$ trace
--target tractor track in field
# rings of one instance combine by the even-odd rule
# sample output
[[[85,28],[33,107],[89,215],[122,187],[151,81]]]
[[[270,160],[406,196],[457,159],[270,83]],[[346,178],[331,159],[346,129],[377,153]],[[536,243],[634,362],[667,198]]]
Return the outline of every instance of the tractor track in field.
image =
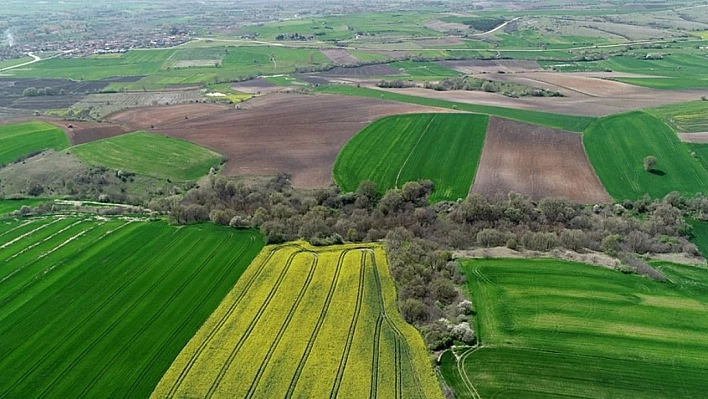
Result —
[[[130,279],[125,282],[106,298],[103,302],[66,334],[64,335],[67,337],[74,335],[86,323],[94,316],[104,308],[129,285],[143,273],[148,269],[143,267],[141,273],[137,273]],[[10,386],[6,388],[6,390],[3,395],[13,388],[18,383],[22,381],[39,367],[42,361],[39,361],[31,367]],[[59,342],[46,353],[50,354],[56,351],[61,346],[61,342]],[[173,246],[174,246],[177,240],[176,240],[170,245],[164,247],[160,254],[164,253]],[[120,248],[115,248],[117,249],[110,254],[117,252]],[[30,316],[30,312],[25,318]],[[77,280],[83,277],[81,275]]]
[[[297,383],[317,339],[321,328],[324,323],[327,314],[336,289],[340,274],[346,254],[352,250],[342,250],[337,262],[334,276],[320,314],[312,334],[309,340],[304,353],[300,360],[291,380],[285,398],[290,399],[294,393]]]
[[[336,376],[329,398],[333,399],[337,397],[340,388],[351,349],[352,344],[361,311],[364,293],[364,287],[366,271],[365,264],[365,253],[362,253],[361,258],[360,265],[359,282],[356,301],[355,309],[349,329],[347,338]]]
[[[408,155],[399,169],[394,185],[395,188],[399,188],[398,185],[400,177],[408,162],[411,157],[416,150],[418,146],[425,136],[429,130],[432,123],[435,119],[435,115],[434,114],[428,123],[416,142],[416,143],[409,153]]]
[[[244,399],[252,399],[256,389],[264,372],[277,348],[296,311],[297,310],[309,287],[313,278],[318,265],[318,261],[319,255],[316,253],[311,253],[314,255],[312,264],[306,280],[290,310],[287,315],[267,353],[265,358],[259,367],[258,371],[252,382]]]
[[[481,348],[481,346],[475,346],[464,353],[457,362],[456,366],[459,374],[463,383],[473,399],[481,399],[481,397],[478,393],[466,372],[464,367],[464,363],[467,358],[468,357]]]
[[[288,272],[296,255],[307,251],[299,250],[291,254],[267,297],[251,321],[235,346],[231,351],[226,362],[221,368],[216,378],[211,385],[210,388],[205,396],[205,399],[209,399],[213,396],[220,385],[229,369],[235,360],[238,353],[258,322],[280,287]]]
[[[44,389],[38,397],[47,397],[47,392],[59,381],[67,374],[73,370],[82,358],[88,354],[94,347],[122,321],[123,317],[144,300],[170,273],[176,269],[176,265],[180,264],[191,254],[192,250],[200,244],[204,240],[200,240],[194,242],[189,251],[185,252],[184,256],[174,263],[175,266],[167,270],[148,287],[137,299],[133,300],[130,306],[123,308],[120,316],[110,325],[101,332],[79,355],[75,357],[69,365],[48,385]],[[148,271],[151,267],[143,267],[136,277],[129,281],[136,281],[137,277]],[[125,288],[130,284],[126,284],[121,288]]]
[[[11,233],[34,222],[36,222],[36,220],[29,220],[29,221],[14,227],[2,233],[0,233],[0,238],[1,238],[6,235]]]
[[[256,237],[251,235],[247,246],[244,246],[243,250],[237,255],[235,260],[230,264],[237,265],[249,251],[255,243]],[[173,332],[168,341],[171,341],[178,332],[182,330],[192,317],[199,307],[199,306],[193,308],[192,312],[184,318],[184,321]],[[145,375],[145,373],[142,373],[124,395],[123,398],[131,398]],[[163,352],[166,345],[164,342],[161,347],[151,359],[145,370],[152,368],[156,361],[160,358],[159,354]],[[231,269],[226,269],[220,279],[224,279],[231,271]],[[203,304],[207,297],[205,295],[199,302],[200,306]]]
[[[105,373],[114,360],[120,353],[124,353],[140,336],[144,334],[148,327],[154,323],[164,312],[167,307],[179,296],[201,271],[214,257],[229,240],[234,234],[229,234],[224,239],[204,260],[198,267],[194,268],[191,274],[172,294],[144,325],[134,333],[132,337],[127,340],[122,350],[116,353],[110,361],[106,363],[102,369],[93,378],[90,382],[79,395],[78,398],[84,398],[95,384]],[[171,337],[179,330],[180,326],[189,321],[189,317],[185,317],[183,322],[177,329],[173,330]],[[205,295],[193,309],[197,309],[206,298]],[[170,341],[164,340],[159,351]],[[144,368],[143,373],[150,369]]]
[[[369,398],[374,399],[377,397],[379,361],[380,351],[380,339],[381,329],[384,319],[383,314],[379,314],[376,321],[374,336],[374,345],[372,353],[372,363],[371,367],[372,373],[370,387],[370,391]]]
[[[244,288],[239,294],[227,311],[221,318],[210,332],[205,340],[202,341],[197,349],[192,355],[168,393],[165,398],[170,398],[174,397],[177,391],[203,351],[207,348],[210,342],[230,317],[241,302],[250,288],[261,274],[265,266],[278,250],[272,249],[266,257],[258,266],[253,275],[251,275]]]
[[[84,246],[74,253],[71,254],[72,256],[80,254],[87,250],[95,243],[101,240],[106,237],[112,233],[131,223],[129,221],[115,229],[110,232],[105,234],[94,241],[89,245]],[[13,295],[0,301],[0,308],[6,304],[18,295],[24,290],[30,287],[41,279],[35,279],[29,284],[24,286],[20,289],[15,291]],[[19,319],[15,324],[16,325],[20,323],[35,313],[30,311],[26,316]],[[45,304],[51,300],[51,297],[49,297],[34,310],[37,311],[42,308]],[[112,255],[120,249],[117,248],[107,254],[106,257],[108,257]],[[67,256],[56,266],[61,266],[66,262]],[[83,276],[78,276],[76,279],[71,281],[70,284],[72,284],[79,280]],[[42,276],[42,277],[46,277],[46,273]]]
[[[415,362],[406,342],[405,336],[390,318],[385,309],[385,305],[382,286],[374,251],[369,251],[370,253],[376,284],[379,293],[379,298],[381,302],[383,316],[385,321],[394,333],[397,348],[395,352],[397,361],[396,372],[396,398],[402,398],[402,390],[403,386],[402,381],[402,370],[403,356],[407,357],[414,376],[417,388],[416,392],[425,393]]]

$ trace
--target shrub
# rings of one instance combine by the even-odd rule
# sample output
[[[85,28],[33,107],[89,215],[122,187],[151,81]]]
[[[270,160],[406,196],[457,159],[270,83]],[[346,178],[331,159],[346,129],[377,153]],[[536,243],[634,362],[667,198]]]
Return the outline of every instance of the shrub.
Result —
[[[644,169],[649,172],[651,172],[654,168],[655,167],[657,162],[657,158],[653,156],[648,156],[644,158],[643,163]]]

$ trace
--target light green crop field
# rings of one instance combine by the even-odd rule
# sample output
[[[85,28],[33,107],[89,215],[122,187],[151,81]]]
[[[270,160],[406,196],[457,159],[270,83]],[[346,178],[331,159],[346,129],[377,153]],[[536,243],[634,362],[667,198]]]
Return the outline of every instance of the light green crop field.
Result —
[[[436,63],[432,62],[397,61],[389,64],[394,69],[400,70],[413,77],[453,77],[461,75],[461,73],[457,71],[444,67]]]
[[[611,57],[609,60],[598,62],[601,67],[615,71],[649,75],[659,77],[633,78],[621,78],[615,79],[627,83],[659,89],[674,90],[672,89],[704,88],[708,87],[708,59],[705,54],[695,53],[691,50],[680,51],[675,53],[664,55],[662,59],[655,60],[641,59],[624,56]],[[661,52],[648,50],[648,53]]]
[[[643,111],[637,111],[603,118],[590,126],[582,137],[587,154],[602,183],[614,199],[619,200],[640,198],[646,193],[655,198],[662,197],[673,190],[687,195],[708,191],[708,172],[700,162],[691,157],[688,147],[680,141],[670,127],[655,117]],[[643,166],[643,159],[648,156],[655,156],[658,161],[654,171],[648,173]]]
[[[584,131],[597,118],[583,116],[556,114],[534,111],[464,103],[429,98],[395,93],[346,85],[323,85],[315,89],[319,92],[333,94],[367,97],[420,105],[451,109],[498,116],[506,118],[569,131],[580,132]]]
[[[24,206],[35,206],[48,201],[47,199],[19,199],[17,200],[0,200],[0,215],[6,214],[20,209]]]
[[[405,182],[426,179],[432,180],[435,186],[431,201],[456,200],[467,196],[475,175],[484,142],[488,120],[487,115],[463,114],[415,114],[386,117],[372,123],[351,139],[340,152],[334,164],[333,173],[334,179],[344,191],[354,191],[362,181],[367,180],[375,182],[381,192],[391,188],[401,188]]]
[[[50,149],[62,150],[69,147],[70,143],[68,138],[64,132],[58,128],[43,122],[27,122],[25,123],[4,125],[0,126],[0,165],[12,162],[19,158],[33,153]]]
[[[693,102],[674,104],[646,110],[649,113],[661,119],[666,123],[677,131],[681,133],[708,132],[708,101],[695,101]]]
[[[103,166],[114,169],[122,170],[159,178],[167,178],[177,181],[183,181],[196,180],[209,173],[210,167],[216,167],[223,161],[223,156],[211,150],[186,141],[142,132],[117,136],[72,147],[70,151],[85,163]]]
[[[708,222],[702,221],[692,220],[688,220],[692,228],[691,233],[691,240],[699,249],[704,256],[708,256]]]
[[[420,334],[403,320],[398,311],[395,288],[382,247],[375,245],[357,245],[313,247],[302,242],[265,248],[221,304],[175,360],[152,394],[151,398],[373,398],[442,399],[442,394]]]
[[[210,224],[176,228],[161,222],[147,222],[116,219],[102,220],[85,217],[45,217],[34,219],[5,219],[0,222],[0,337],[0,397],[25,398],[130,398],[147,397],[178,354],[216,307],[264,245],[257,232],[236,230]]]
[[[459,353],[459,363],[449,351],[442,359],[442,374],[455,391],[458,399],[467,398],[698,398],[703,396],[708,375],[708,319],[703,316],[708,305],[708,269],[662,263],[654,264],[670,281],[663,283],[598,267],[554,260],[497,259],[466,261],[463,266],[468,282],[468,287],[476,312],[476,330],[482,346]]]

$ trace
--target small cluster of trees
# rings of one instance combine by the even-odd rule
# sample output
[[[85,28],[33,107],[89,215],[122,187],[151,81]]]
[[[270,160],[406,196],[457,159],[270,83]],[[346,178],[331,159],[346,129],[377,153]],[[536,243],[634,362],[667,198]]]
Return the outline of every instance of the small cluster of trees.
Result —
[[[46,96],[65,95],[67,94],[65,89],[57,89],[52,87],[38,88],[32,87],[28,87],[23,90],[22,95],[23,97]]]
[[[424,86],[426,88],[438,91],[463,90],[470,91],[481,91],[495,93],[500,93],[509,97],[524,97],[528,96],[541,97],[560,97],[564,96],[560,92],[548,90],[540,88],[535,88],[519,84],[506,82],[487,80],[468,77],[452,77],[439,82],[426,82]]]

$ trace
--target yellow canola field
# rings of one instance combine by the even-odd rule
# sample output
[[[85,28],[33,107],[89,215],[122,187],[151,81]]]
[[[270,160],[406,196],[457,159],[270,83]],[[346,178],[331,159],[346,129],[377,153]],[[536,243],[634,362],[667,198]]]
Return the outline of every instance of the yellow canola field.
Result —
[[[404,321],[397,309],[396,292],[383,250],[379,245],[345,245],[325,247],[313,247],[303,242],[265,247],[228,295],[175,360],[152,394],[152,398],[398,398],[442,399],[442,394],[420,334]]]

